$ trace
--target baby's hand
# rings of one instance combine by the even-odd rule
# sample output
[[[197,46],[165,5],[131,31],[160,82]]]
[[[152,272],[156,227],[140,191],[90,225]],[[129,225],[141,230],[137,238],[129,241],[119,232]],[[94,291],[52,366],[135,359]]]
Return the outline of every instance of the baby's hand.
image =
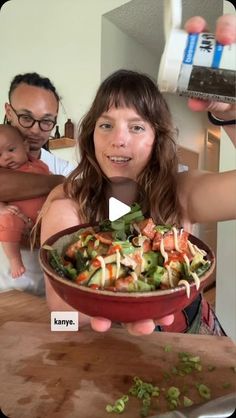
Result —
[[[25,229],[27,230],[31,230],[33,226],[33,221],[22,212],[20,210],[17,206],[11,205],[7,205],[6,207],[8,211],[9,212],[14,215],[18,216],[23,221],[25,225]]]
[[[0,209],[0,215],[4,215],[9,214],[9,213],[13,215],[17,215],[18,217],[19,212],[20,212],[18,207],[13,205],[1,204]]]

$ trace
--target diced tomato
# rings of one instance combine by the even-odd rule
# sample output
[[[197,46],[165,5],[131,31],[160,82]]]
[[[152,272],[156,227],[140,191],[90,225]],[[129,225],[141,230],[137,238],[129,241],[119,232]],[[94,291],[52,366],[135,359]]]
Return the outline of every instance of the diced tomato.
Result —
[[[75,281],[77,284],[81,284],[81,282],[85,281],[85,279],[86,281],[89,275],[89,272],[88,271],[84,271],[82,272],[76,277]]]
[[[141,264],[142,262],[142,258],[140,253],[135,253],[132,255],[132,259],[138,264]]]
[[[148,239],[144,241],[143,244],[143,252],[145,253],[152,250],[152,246],[150,240],[148,240]]]
[[[118,245],[111,245],[108,250],[107,254],[110,255],[116,253],[116,250],[121,251],[121,246],[117,244]]]
[[[81,248],[81,242],[79,239],[78,241],[72,244],[67,248],[66,253],[65,253],[68,257],[73,259],[75,255],[75,254],[78,250],[79,249]]]
[[[154,238],[155,234],[155,225],[152,219],[153,218],[147,218],[149,219],[145,219],[137,223],[138,226],[141,232],[141,234],[151,239],[151,240]]]
[[[99,285],[95,284],[93,284],[89,285],[90,288],[96,290],[98,290],[100,288]]]
[[[133,277],[129,275],[130,276],[128,276],[124,278],[117,279],[115,284],[116,290],[123,290],[123,291],[127,290],[131,282],[132,284],[134,280],[134,278]]]
[[[89,228],[87,229],[81,233],[81,237],[83,240],[89,235],[94,235],[94,230],[93,228]]]
[[[63,266],[67,266],[72,265],[70,261],[63,259]]]
[[[106,286],[105,288],[106,290],[116,292],[117,290],[115,286]]]
[[[163,236],[160,232],[156,232],[153,242],[152,248],[155,252],[160,250],[160,245],[162,237],[164,241],[164,248],[166,251],[170,251],[175,250],[174,237],[173,231],[168,231]],[[187,244],[189,233],[185,231],[180,232],[178,231],[177,237],[178,241],[179,249],[184,252],[188,250],[188,242]]]
[[[101,243],[108,244],[108,245],[112,244],[113,240],[112,236],[112,232],[100,232],[95,234],[96,239],[98,239]]]
[[[94,267],[99,267],[97,268],[101,267],[101,263],[100,260],[99,260],[96,258],[95,258],[91,261],[91,265]]]
[[[168,264],[172,261],[178,261],[182,262],[184,261],[183,257],[183,253],[181,253],[177,251],[172,251],[168,253],[168,260],[165,264],[164,262],[164,266]]]
[[[108,270],[109,274],[109,275],[108,279],[112,279],[113,277],[113,268],[112,264],[106,264],[106,269]]]

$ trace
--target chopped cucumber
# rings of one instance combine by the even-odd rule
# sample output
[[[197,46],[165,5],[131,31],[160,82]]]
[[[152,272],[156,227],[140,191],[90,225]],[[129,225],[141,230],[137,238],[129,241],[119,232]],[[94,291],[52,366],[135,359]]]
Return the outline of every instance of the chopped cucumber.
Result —
[[[87,284],[88,286],[95,285],[99,286],[99,288],[102,284],[102,276],[103,272],[102,268],[98,268],[91,276]],[[113,278],[116,279],[117,265],[116,263],[111,263],[109,269],[106,265],[105,272],[105,281],[109,280]],[[119,277],[125,274],[126,273],[126,269],[122,266],[120,266],[120,270]]]

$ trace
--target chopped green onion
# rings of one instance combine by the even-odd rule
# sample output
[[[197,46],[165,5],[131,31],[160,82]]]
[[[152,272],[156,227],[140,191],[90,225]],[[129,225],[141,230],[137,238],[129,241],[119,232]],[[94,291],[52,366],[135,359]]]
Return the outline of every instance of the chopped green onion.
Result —
[[[157,225],[154,229],[158,232],[164,235],[164,233],[169,231],[173,228],[172,227],[171,225]]]
[[[214,371],[215,370],[215,366],[209,365],[208,365],[207,369],[208,367],[208,371]]]
[[[167,352],[171,352],[172,350],[172,346],[169,344],[168,344],[164,347],[164,351]]]
[[[189,398],[185,396],[184,395],[183,400],[184,407],[188,407],[192,405],[193,405],[193,401]]]
[[[109,404],[107,405],[106,406],[106,410],[109,414],[110,413],[114,412],[119,414],[123,412],[125,409],[126,403],[127,403],[129,399],[128,395],[125,395],[115,401],[114,405]]]
[[[180,396],[180,392],[178,388],[173,386],[169,388],[167,392],[167,396],[172,399],[176,399]]]
[[[231,387],[231,383],[227,382],[223,383],[222,387],[225,389],[227,389]]]
[[[211,393],[210,388],[203,384],[198,384],[196,385],[199,393],[201,397],[203,397],[205,399],[209,400],[211,397]]]

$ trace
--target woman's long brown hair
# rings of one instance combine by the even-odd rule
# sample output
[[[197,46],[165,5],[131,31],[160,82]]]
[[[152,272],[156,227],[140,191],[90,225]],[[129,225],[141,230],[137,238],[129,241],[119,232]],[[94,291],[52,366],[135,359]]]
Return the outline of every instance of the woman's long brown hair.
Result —
[[[167,104],[155,83],[147,75],[127,70],[118,70],[102,82],[90,109],[81,121],[78,136],[78,143],[81,159],[77,167],[66,180],[64,184],[65,195],[77,201],[79,218],[84,222],[94,222],[105,217],[107,213],[105,197],[105,189],[108,180],[102,171],[96,160],[93,137],[96,122],[103,112],[107,111],[112,106],[133,108],[142,118],[150,123],[155,133],[155,139],[152,154],[148,164],[139,175],[137,182],[145,193],[145,199],[141,203],[144,212],[149,214],[155,222],[161,224],[170,223],[180,225],[180,207],[177,195],[177,178],[178,164],[175,140],[175,133],[170,112]]]

